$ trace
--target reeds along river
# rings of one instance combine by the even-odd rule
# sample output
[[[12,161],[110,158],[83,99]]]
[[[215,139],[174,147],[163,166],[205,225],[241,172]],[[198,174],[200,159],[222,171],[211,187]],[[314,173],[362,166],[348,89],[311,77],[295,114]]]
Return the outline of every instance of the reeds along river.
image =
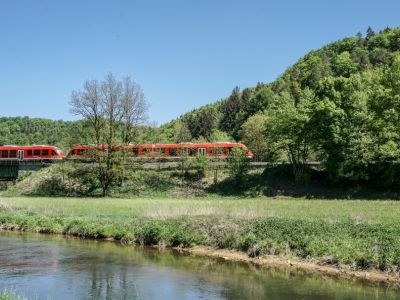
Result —
[[[288,270],[284,271],[268,268],[252,267],[242,263],[224,261],[217,259],[180,254],[173,251],[161,251],[157,249],[144,249],[132,246],[124,246],[113,243],[43,235],[8,233],[2,232],[0,236],[0,290],[11,290],[29,299],[158,299],[321,299],[400,299],[399,291],[382,287],[365,285],[359,282],[352,282],[345,279],[335,279]]]

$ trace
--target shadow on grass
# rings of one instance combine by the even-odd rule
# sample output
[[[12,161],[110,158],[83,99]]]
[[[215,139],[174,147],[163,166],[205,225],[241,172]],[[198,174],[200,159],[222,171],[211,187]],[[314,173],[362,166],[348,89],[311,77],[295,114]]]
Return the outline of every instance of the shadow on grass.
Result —
[[[260,174],[249,174],[245,181],[238,182],[228,178],[207,188],[207,192],[223,196],[254,197],[262,195],[268,197],[285,196],[298,198],[317,199],[335,199],[374,200],[400,200],[400,193],[395,190],[390,190],[376,187],[370,182],[365,182],[358,184],[350,183],[330,184],[326,172],[313,169],[308,169],[306,183],[302,184],[296,184],[291,171],[290,166],[276,166],[272,167],[268,167]]]

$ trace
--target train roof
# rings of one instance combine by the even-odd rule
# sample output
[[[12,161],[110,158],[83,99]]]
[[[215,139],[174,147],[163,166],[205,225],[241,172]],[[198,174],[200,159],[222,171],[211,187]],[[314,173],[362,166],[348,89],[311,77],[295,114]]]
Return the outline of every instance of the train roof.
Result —
[[[23,146],[17,145],[0,145],[0,147],[7,148],[20,148],[24,149],[31,148],[57,148],[56,146],[50,145],[27,145]]]
[[[167,143],[163,144],[159,143],[153,144],[129,144],[128,147],[165,147],[184,146],[205,146],[203,147],[212,146],[233,146],[238,145],[242,146],[243,144],[239,143],[225,142],[217,142],[213,143]],[[96,145],[92,144],[89,144],[85,145],[77,145],[73,146],[73,148],[82,147],[96,147]],[[124,145],[116,145],[113,147],[124,147]],[[106,145],[99,145],[99,147],[109,147]]]

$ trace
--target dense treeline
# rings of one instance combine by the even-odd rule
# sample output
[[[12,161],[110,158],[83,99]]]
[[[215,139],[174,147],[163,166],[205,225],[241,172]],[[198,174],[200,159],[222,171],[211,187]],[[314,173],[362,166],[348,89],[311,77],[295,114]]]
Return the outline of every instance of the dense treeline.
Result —
[[[84,129],[85,125],[83,121],[65,121],[59,120],[55,121],[41,118],[17,117],[2,117],[0,120],[0,144],[14,144],[18,145],[35,144],[45,144],[56,145],[62,148],[66,148],[73,144],[90,142],[88,137],[85,133]]]
[[[41,118],[17,117],[0,117],[0,145],[17,145],[40,144],[44,144],[55,145],[67,151],[71,146],[79,144],[92,144],[95,142],[88,130],[88,124],[83,120],[73,121],[53,120]],[[153,138],[156,128],[148,126],[140,126],[137,137],[134,137],[136,141],[141,143],[147,140],[157,140]]]
[[[369,28],[365,35],[359,33],[354,37],[348,37],[307,54],[272,83],[267,84],[259,83],[254,87],[241,90],[236,86],[229,97],[192,111],[160,127],[142,126],[134,140],[138,143],[149,143],[217,141],[243,141],[255,154],[256,160],[279,161],[290,161],[293,166],[293,173],[297,181],[301,182],[307,179],[306,161],[315,160],[323,162],[329,182],[369,181],[379,178],[379,183],[386,187],[398,185],[400,150],[399,112],[400,108],[400,28],[385,29],[378,33]],[[27,144],[37,143],[54,144],[64,147],[74,144],[90,142],[84,121],[70,122],[24,118],[0,118],[0,144]]]
[[[307,177],[306,161],[318,160],[323,162],[330,181],[355,181],[359,182],[379,178],[380,185],[391,186],[398,184],[396,178],[399,173],[396,163],[400,158],[399,112],[400,108],[400,28],[389,29],[376,33],[369,27],[365,36],[360,33],[355,37],[346,38],[309,53],[288,69],[275,81],[269,84],[259,83],[256,87],[242,90],[236,87],[228,98],[193,111],[161,127],[161,131],[177,141],[183,129],[188,140],[199,139],[214,140],[216,136],[220,138],[241,140],[253,150],[259,160],[279,161],[286,160],[291,162],[296,181],[304,181]]]

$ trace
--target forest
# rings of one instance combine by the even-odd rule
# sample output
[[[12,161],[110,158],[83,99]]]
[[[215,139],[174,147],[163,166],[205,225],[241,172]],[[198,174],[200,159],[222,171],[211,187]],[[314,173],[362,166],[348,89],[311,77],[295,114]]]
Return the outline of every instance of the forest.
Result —
[[[242,141],[255,153],[255,161],[290,162],[295,182],[306,183],[310,175],[309,161],[322,162],[322,171],[328,182],[345,184],[357,182],[373,183],[384,188],[395,188],[399,186],[400,132],[399,124],[400,96],[400,28],[387,28],[377,33],[369,27],[365,34],[359,33],[355,36],[345,38],[308,53],[271,83],[259,83],[255,86],[242,89],[236,86],[228,97],[189,112],[170,122],[159,126],[140,126],[134,139],[135,143],[154,143],[208,141]],[[57,121],[24,117],[7,118],[0,119],[0,144],[53,144],[65,149],[74,144],[84,144],[93,142],[86,130],[86,121]]]

